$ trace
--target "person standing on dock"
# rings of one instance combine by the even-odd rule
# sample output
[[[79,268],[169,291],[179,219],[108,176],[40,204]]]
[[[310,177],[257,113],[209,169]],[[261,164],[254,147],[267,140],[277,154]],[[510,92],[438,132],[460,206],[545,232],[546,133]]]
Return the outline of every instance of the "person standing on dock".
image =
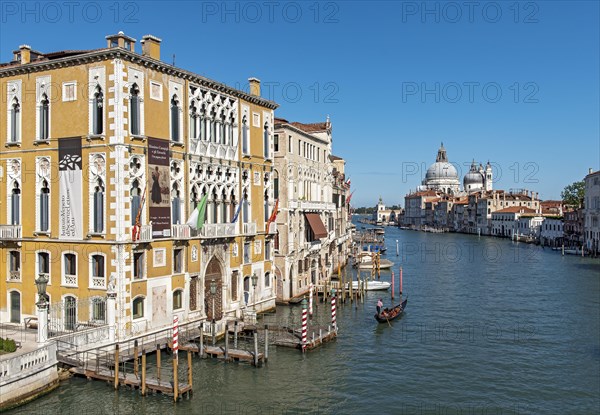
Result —
[[[382,299],[380,298],[377,303],[377,308],[376,306],[377,312],[377,314],[380,315],[381,313],[381,312],[383,305]]]

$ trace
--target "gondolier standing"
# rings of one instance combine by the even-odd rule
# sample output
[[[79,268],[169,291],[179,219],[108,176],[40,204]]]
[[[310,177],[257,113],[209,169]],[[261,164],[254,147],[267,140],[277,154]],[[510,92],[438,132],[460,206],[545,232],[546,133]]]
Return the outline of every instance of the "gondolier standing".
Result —
[[[383,306],[383,303],[381,298],[380,298],[377,303],[377,314],[379,315],[381,314],[381,310]]]

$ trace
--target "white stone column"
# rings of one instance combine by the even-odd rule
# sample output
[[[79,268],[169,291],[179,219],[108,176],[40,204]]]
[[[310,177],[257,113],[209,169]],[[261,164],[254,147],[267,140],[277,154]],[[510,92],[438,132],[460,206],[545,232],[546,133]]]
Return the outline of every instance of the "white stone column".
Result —
[[[117,296],[116,292],[108,292],[107,295],[107,321],[109,332],[109,342],[115,342],[116,320],[116,296]]]
[[[37,343],[45,343],[48,339],[48,305],[46,301],[44,301],[37,304],[37,316],[38,320],[37,337]]]

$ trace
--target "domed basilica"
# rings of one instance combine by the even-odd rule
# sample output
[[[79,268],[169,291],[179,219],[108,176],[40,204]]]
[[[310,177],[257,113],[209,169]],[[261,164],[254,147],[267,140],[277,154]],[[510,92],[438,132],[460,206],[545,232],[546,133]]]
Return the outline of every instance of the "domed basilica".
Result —
[[[437,154],[436,161],[429,167],[423,180],[421,185],[417,190],[433,190],[445,193],[451,195],[458,195],[462,193],[469,193],[481,190],[492,190],[492,169],[489,161],[485,168],[479,163],[479,168],[473,160],[470,170],[463,179],[463,192],[461,192],[459,175],[454,165],[449,162],[445,149],[442,142]]]

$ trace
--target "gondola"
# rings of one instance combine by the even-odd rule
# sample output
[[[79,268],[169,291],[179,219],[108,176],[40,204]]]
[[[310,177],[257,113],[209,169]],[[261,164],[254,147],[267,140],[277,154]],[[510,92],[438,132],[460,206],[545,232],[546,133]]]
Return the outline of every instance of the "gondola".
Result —
[[[393,320],[397,318],[402,315],[407,303],[407,297],[402,303],[395,306],[391,309],[385,309],[379,314],[374,315],[375,319],[380,323],[385,323]]]

